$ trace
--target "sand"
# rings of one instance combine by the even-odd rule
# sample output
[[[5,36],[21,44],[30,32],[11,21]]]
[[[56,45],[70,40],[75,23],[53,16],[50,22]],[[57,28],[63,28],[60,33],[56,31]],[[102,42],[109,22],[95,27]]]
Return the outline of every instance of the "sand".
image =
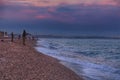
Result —
[[[13,43],[8,40],[3,42],[0,41],[0,80],[84,80],[81,78],[72,71],[61,64],[60,64],[58,60],[49,56],[43,54],[36,51],[33,47],[35,43],[35,41],[27,41],[27,45],[25,46],[23,46],[20,40],[15,40]]]

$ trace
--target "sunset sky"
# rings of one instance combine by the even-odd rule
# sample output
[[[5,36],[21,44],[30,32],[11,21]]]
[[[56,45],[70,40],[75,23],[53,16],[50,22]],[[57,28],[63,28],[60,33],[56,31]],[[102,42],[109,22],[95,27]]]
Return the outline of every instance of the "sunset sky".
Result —
[[[23,29],[25,29],[29,32],[36,34],[44,34],[63,35],[92,35],[105,36],[120,36],[120,0],[0,0],[0,30],[4,30],[10,32],[20,33]]]

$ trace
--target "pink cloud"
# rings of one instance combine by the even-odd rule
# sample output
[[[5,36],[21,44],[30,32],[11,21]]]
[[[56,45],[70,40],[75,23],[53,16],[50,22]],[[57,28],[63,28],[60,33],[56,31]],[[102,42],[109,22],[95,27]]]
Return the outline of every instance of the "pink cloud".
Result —
[[[49,15],[38,15],[34,17],[37,19],[47,19],[52,17]]]
[[[33,18],[36,13],[34,10],[31,10],[27,9],[29,10],[25,10],[13,11],[15,10],[11,11],[12,10],[8,11],[4,11],[0,12],[0,18],[11,20],[11,19],[14,20],[26,20],[33,19]]]
[[[56,8],[54,7],[50,7],[49,9],[48,7],[48,12],[55,12],[56,10]]]
[[[1,0],[0,1],[0,5],[4,5],[4,2]]]
[[[16,12],[13,16],[13,13],[9,13],[9,14],[6,13],[1,16],[1,17],[5,19],[14,20],[27,20],[29,17],[25,15],[22,15],[18,13],[16,15]]]
[[[27,10],[21,10],[22,13],[34,14],[38,12],[35,10],[29,9],[25,9]]]
[[[72,5],[82,4],[89,5],[117,5],[115,4],[120,3],[120,0],[2,0],[6,2],[4,3],[6,3],[14,5],[18,5],[29,6],[33,6],[37,7],[35,6],[40,7],[49,7],[63,5],[63,4]]]

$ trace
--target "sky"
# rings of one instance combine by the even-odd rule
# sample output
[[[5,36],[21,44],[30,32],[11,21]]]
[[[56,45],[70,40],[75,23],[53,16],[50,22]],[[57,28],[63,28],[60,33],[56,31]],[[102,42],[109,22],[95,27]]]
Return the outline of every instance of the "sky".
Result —
[[[78,35],[97,36],[120,36],[120,0],[0,0],[0,30],[9,32],[20,33],[25,29],[28,32],[35,34],[42,34],[61,35]]]

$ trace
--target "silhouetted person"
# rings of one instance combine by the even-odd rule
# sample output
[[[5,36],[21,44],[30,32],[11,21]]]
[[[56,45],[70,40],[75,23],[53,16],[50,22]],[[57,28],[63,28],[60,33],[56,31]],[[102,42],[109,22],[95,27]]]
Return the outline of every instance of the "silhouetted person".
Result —
[[[32,40],[35,40],[35,38],[36,37],[32,36]]]
[[[14,40],[14,35],[12,31],[11,36],[11,42],[15,41]]]
[[[18,39],[21,39],[21,35],[18,35]]]
[[[26,35],[27,35],[25,29],[22,34],[23,41],[23,45],[25,45]]]

